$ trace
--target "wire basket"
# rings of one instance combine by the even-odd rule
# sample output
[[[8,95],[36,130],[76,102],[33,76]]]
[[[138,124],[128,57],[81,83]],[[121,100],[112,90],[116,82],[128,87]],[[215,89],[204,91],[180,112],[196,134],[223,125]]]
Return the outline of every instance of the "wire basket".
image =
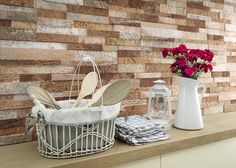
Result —
[[[76,125],[74,124],[64,124],[46,123],[42,115],[39,115],[38,120],[36,123],[36,130],[38,138],[38,150],[40,153],[42,155],[49,158],[69,158],[87,155],[104,151],[111,148],[114,142],[115,128],[115,117],[109,119],[91,123],[85,123]]]
[[[98,117],[94,120],[91,120],[79,122],[68,123],[52,122],[48,121],[43,113],[46,110],[37,110],[37,116],[34,117],[37,118],[36,126],[36,130],[38,139],[38,150],[40,153],[42,155],[49,158],[70,158],[79,156],[83,156],[104,151],[111,148],[114,143],[115,127],[115,119],[118,115],[115,111],[119,112],[120,108],[120,104],[109,106],[103,106],[103,98],[102,100],[102,105],[95,108],[96,110],[92,107],[88,107],[84,115],[89,114],[94,117]],[[97,72],[99,77],[100,87],[102,86],[100,74],[96,65],[92,59],[85,57],[77,66],[73,77],[70,91],[69,100],[70,102],[72,87],[77,69],[78,71],[78,87],[79,85],[79,73],[82,62],[91,62],[93,66],[93,70]],[[79,114],[80,108],[79,106],[76,110],[76,114]],[[60,111],[55,110],[56,114],[60,114]],[[108,117],[104,117],[103,114],[109,114]],[[116,107],[119,106],[119,108]]]

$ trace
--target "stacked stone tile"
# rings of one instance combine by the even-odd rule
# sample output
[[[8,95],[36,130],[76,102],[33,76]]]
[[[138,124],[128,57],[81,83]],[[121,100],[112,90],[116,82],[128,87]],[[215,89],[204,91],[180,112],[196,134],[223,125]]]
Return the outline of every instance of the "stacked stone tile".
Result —
[[[202,49],[209,48],[215,53],[214,66],[214,71],[202,76],[200,80],[206,84],[207,90],[201,106],[204,114],[236,111],[236,6],[236,1],[232,0],[112,0],[0,0],[0,145],[33,140],[35,136],[33,131],[24,138],[25,127],[24,122],[25,115],[29,113],[32,106],[32,102],[26,93],[25,86],[32,85],[39,86],[55,94],[58,100],[68,98],[68,92],[73,73],[78,62],[75,57],[79,59],[85,55],[89,55],[95,58],[100,70],[104,84],[110,81],[122,78],[130,79],[133,85],[133,89],[125,101],[128,105],[127,110],[129,114],[141,114],[146,111],[147,93],[154,80],[160,79],[165,80],[172,92],[173,111],[175,108],[175,104],[178,87],[169,70],[172,60],[162,58],[160,50],[164,47],[174,47],[183,41],[189,47]],[[82,67],[81,76],[90,71],[92,66],[86,65]],[[77,95],[75,85],[73,95]]]

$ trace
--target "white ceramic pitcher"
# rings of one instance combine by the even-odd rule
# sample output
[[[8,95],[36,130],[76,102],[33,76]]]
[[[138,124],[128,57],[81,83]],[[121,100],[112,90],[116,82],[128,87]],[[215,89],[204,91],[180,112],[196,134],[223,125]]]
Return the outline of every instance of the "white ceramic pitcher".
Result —
[[[181,129],[190,130],[198,130],[203,128],[203,123],[201,110],[200,105],[202,97],[206,90],[206,87],[197,80],[181,77],[176,77],[177,82],[180,86],[179,94],[178,99],[176,111],[175,113],[174,126]],[[203,87],[202,93],[198,94],[198,89],[199,87]]]

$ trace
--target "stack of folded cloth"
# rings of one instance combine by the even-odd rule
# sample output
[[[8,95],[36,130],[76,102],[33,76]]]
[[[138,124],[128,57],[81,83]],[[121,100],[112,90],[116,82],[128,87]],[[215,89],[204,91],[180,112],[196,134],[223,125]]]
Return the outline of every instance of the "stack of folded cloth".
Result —
[[[164,140],[166,140],[170,138],[168,134],[165,133],[165,129],[163,125],[159,124],[153,120],[149,120],[145,118],[138,115],[128,116],[127,122],[124,117],[118,117],[115,122],[116,122],[116,132],[115,137],[131,145],[140,145],[145,144],[150,142],[154,142]]]

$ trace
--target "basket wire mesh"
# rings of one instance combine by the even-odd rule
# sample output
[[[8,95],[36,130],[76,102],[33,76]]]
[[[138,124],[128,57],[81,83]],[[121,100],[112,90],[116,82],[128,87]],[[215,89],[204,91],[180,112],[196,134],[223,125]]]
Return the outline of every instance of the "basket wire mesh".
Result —
[[[110,119],[91,123],[85,123],[76,125],[72,125],[67,124],[65,125],[61,124],[49,123],[44,121],[43,117],[40,117],[36,124],[36,128],[38,139],[38,150],[40,154],[46,157],[53,158],[70,158],[74,157],[87,155],[104,151],[111,148],[114,142],[115,128],[115,117]]]

